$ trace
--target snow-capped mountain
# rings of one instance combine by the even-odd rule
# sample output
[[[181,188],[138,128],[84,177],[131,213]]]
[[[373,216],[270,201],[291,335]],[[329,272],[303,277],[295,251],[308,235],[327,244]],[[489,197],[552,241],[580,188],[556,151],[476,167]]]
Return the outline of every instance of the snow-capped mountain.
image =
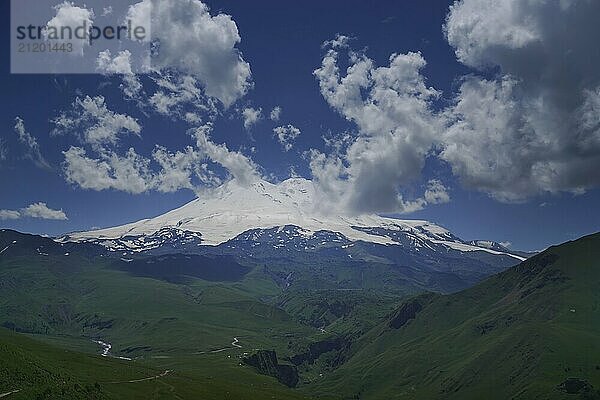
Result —
[[[279,238],[281,246],[294,243],[295,248],[302,249],[328,242],[345,246],[355,242],[402,246],[417,251],[421,249],[439,251],[480,252],[511,257],[517,262],[525,258],[504,248],[500,249],[477,242],[468,243],[460,239],[444,228],[424,220],[403,220],[372,215],[349,216],[341,214],[322,213],[315,199],[315,189],[311,181],[299,178],[292,178],[275,185],[263,180],[244,187],[233,180],[178,208],[159,216],[116,227],[85,232],[77,232],[58,239],[62,241],[99,243],[110,250],[119,251],[140,252],[165,246],[175,249],[184,247],[208,245],[215,246],[234,240],[239,243],[246,232],[246,240],[259,237],[269,230],[271,237],[287,229],[286,238]]]

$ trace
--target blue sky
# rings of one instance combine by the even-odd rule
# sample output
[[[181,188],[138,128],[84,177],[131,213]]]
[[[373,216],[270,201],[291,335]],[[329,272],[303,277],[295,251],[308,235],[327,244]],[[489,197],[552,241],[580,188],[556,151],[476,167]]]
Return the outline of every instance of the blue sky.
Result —
[[[482,98],[480,102],[505,100],[515,107],[529,110],[543,92],[553,101],[557,88],[547,81],[530,79],[522,65],[531,65],[519,49],[535,52],[553,32],[541,29],[518,43],[500,43],[515,53],[508,59],[483,46],[483,33],[471,27],[463,39],[465,14],[478,8],[475,0],[456,8],[449,28],[453,39],[446,38],[442,29],[453,1],[388,2],[334,1],[317,3],[206,1],[211,15],[228,14],[237,27],[241,41],[234,46],[250,68],[252,86],[227,107],[217,102],[217,111],[205,119],[212,121],[210,140],[252,160],[266,179],[276,182],[295,174],[312,179],[309,150],[331,155],[331,148],[325,145],[322,137],[337,138],[346,131],[353,137],[375,137],[355,111],[326,98],[313,71],[320,67],[329,50],[339,53],[337,60],[342,76],[346,67],[358,61],[345,57],[346,53],[368,58],[375,68],[388,65],[391,53],[420,52],[427,65],[419,70],[427,86],[435,88],[439,94],[427,104],[434,129],[433,153],[439,154],[457,142],[466,147],[456,153],[424,156],[422,170],[417,163],[417,176],[406,180],[403,174],[393,184],[407,201],[422,197],[423,188],[433,180],[442,183],[450,201],[431,201],[416,211],[400,213],[390,209],[370,210],[404,218],[427,219],[440,224],[464,239],[487,239],[511,243],[515,249],[535,250],[597,231],[600,226],[598,179],[592,177],[597,157],[590,157],[574,167],[579,153],[556,154],[551,160],[526,152],[536,163],[529,163],[524,156],[494,166],[496,173],[507,177],[497,181],[466,163],[460,155],[490,146],[472,147],[463,140],[469,133],[462,127],[440,128],[436,121],[444,114],[451,114],[450,120],[479,121],[474,111],[466,111],[467,94],[483,93],[478,88],[490,82],[499,88],[509,75],[522,78],[508,97]],[[65,113],[74,112],[75,98],[103,96],[109,110],[136,119],[142,129],[139,134],[122,135],[112,151],[122,156],[130,146],[141,156],[150,157],[157,143],[173,153],[195,144],[190,135],[190,122],[140,107],[138,102],[124,97],[121,75],[99,74],[68,75],[54,74],[10,74],[10,30],[8,2],[2,2],[4,53],[0,63],[2,143],[4,157],[0,159],[0,209],[19,211],[19,218],[0,220],[1,227],[52,235],[73,231],[112,226],[161,214],[196,197],[196,191],[184,188],[166,193],[151,189],[135,193],[113,188],[87,188],[65,175],[65,152],[72,146],[84,146],[74,132],[58,133],[52,120]],[[566,138],[575,135],[571,127],[557,124],[550,126],[530,125],[532,142],[546,135],[568,149]],[[521,177],[560,160],[550,177],[542,173],[539,188],[523,177],[523,185],[505,190],[515,179],[510,170],[527,167],[528,171],[514,176]],[[290,124],[301,132],[287,152],[274,136],[273,128]],[[29,205],[44,202],[50,210],[62,210],[69,219],[49,219],[26,209]],[[539,111],[512,111],[514,115],[499,129],[503,132],[514,128],[513,120],[541,120]],[[14,127],[17,116],[23,120],[25,131],[38,142],[39,156],[20,138]],[[242,112],[245,108],[262,109],[262,119],[245,129]],[[515,138],[514,154],[523,149],[517,135],[498,138],[501,147],[511,155],[511,138]],[[585,109],[587,99],[569,108],[556,101],[556,109],[569,115]],[[456,51],[468,40],[482,47],[480,52],[457,55]],[[343,46],[323,48],[322,44],[339,34],[350,37]],[[589,75],[580,91],[593,93],[599,76]],[[210,167],[222,179],[227,179],[227,169],[211,159]],[[549,19],[558,10],[521,10]],[[282,111],[278,121],[269,120],[269,112],[278,105]],[[145,88],[154,84],[148,76],[138,77]],[[476,80],[470,93],[464,82],[474,75]],[[507,20],[515,25],[515,32],[521,32],[518,20],[508,15]],[[340,157],[348,164],[359,163],[346,153]],[[464,98],[465,108],[452,107]],[[573,12],[568,23],[582,17]],[[526,42],[535,35],[540,44]],[[598,136],[592,129],[581,134]],[[585,74],[587,70],[583,64],[577,73]],[[591,64],[598,50],[587,58]],[[597,152],[594,142],[587,149]],[[547,73],[563,70],[560,65]],[[522,199],[513,197],[523,191]],[[485,131],[477,140],[485,140]]]

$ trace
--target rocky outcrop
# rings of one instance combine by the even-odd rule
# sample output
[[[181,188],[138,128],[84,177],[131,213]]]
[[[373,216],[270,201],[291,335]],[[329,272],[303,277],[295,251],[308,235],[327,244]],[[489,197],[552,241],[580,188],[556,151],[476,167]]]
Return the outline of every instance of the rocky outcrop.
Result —
[[[593,392],[593,388],[591,384],[585,380],[579,378],[572,377],[568,378],[559,385],[558,386],[558,390],[562,391],[568,394],[588,394]]]
[[[332,367],[336,367],[344,361],[344,354],[350,347],[351,343],[352,342],[344,338],[334,338],[311,343],[304,352],[302,352],[291,357],[290,360],[294,365],[299,366],[303,364],[312,364],[323,354],[331,352],[336,352],[337,357],[334,357]]]
[[[295,387],[298,383],[299,379],[298,372],[295,366],[284,364],[279,364],[275,350],[258,350],[256,353],[242,360],[244,364],[251,366],[260,374],[271,376],[277,379],[281,383],[289,387]]]
[[[412,299],[403,304],[389,321],[389,327],[393,329],[398,329],[400,328],[416,317],[417,313],[421,311],[423,307],[419,299]]]

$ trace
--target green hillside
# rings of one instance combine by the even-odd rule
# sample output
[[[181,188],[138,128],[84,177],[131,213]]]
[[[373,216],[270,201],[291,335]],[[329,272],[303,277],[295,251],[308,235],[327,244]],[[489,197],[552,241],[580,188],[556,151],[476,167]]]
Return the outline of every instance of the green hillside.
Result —
[[[278,289],[273,283],[253,273],[211,281],[189,276],[173,281],[172,275],[143,274],[123,270],[112,260],[64,248],[44,238],[7,232],[0,243],[7,248],[0,258],[0,324],[2,332],[0,347],[7,355],[0,355],[1,376],[0,395],[21,388],[9,398],[32,399],[48,389],[50,398],[86,398],[150,399],[191,398],[201,394],[203,399],[221,399],[304,398],[270,377],[259,375],[250,367],[240,365],[243,353],[259,348],[275,349],[284,356],[290,342],[301,343],[319,330],[301,324],[284,311],[258,298],[278,294]],[[101,340],[112,344],[111,355],[134,359],[129,361],[97,356],[102,348],[92,340]],[[158,380],[128,384],[107,384],[154,376],[166,370],[174,371]]]
[[[93,247],[66,247],[44,238],[5,231],[0,237],[0,247],[7,248],[0,257],[0,326],[0,366],[0,393],[11,399],[266,399],[318,398],[323,399],[574,399],[596,399],[600,380],[600,233],[558,246],[462,292],[449,295],[426,293],[407,299],[406,294],[362,289],[297,289],[278,286],[265,265],[242,265],[224,258],[177,256],[141,257],[129,262],[100,255]],[[99,356],[101,348],[94,340],[111,343],[109,358]]]
[[[0,329],[0,395],[14,391],[10,399],[105,399],[114,398],[113,391],[109,386],[117,386],[108,382],[124,381],[140,379],[161,374],[160,370],[117,360],[83,354],[58,348],[29,338],[23,335],[13,333],[5,329]]]
[[[355,352],[348,362],[310,387],[311,393],[335,393],[357,399],[548,399],[599,398],[600,380],[600,233],[576,241],[553,247],[541,254],[468,290],[450,295],[426,295],[407,301],[389,319],[372,330],[352,347]]]
[[[142,362],[120,360],[108,357],[95,356],[62,349],[0,328],[0,395],[10,393],[6,398],[26,400],[48,400],[145,399],[257,399],[271,398],[280,399],[305,399],[301,395],[286,388],[269,378],[254,373],[250,368],[239,366],[235,371],[230,368],[227,356],[208,355],[201,364],[189,358],[181,358],[176,361]]]

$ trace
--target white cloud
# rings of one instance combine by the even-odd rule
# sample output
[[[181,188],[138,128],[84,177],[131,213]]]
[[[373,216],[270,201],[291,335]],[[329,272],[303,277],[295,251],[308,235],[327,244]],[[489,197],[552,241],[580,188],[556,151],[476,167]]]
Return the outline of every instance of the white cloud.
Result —
[[[223,182],[208,166],[203,160],[207,159],[219,163],[241,182],[251,180],[251,172],[246,172],[241,169],[245,167],[254,169],[255,165],[248,160],[244,160],[241,154],[234,152],[229,152],[224,145],[216,145],[207,140],[200,151],[188,145],[183,151],[170,152],[162,146],[156,146],[152,153],[151,157],[144,157],[131,148],[122,156],[113,151],[102,149],[96,159],[88,156],[85,150],[79,147],[72,147],[63,153],[65,157],[64,170],[66,180],[82,188],[99,191],[111,189],[134,194],[139,194],[154,190],[164,193],[175,192],[182,189],[198,191],[201,186],[216,186]]]
[[[467,187],[485,192],[502,201],[521,201],[536,195],[563,191],[581,193],[600,184],[600,130],[598,124],[600,81],[600,53],[595,51],[600,30],[597,17],[600,13],[600,2],[588,1],[461,0],[452,5],[445,28],[447,37],[461,62],[486,74],[486,79],[474,75],[464,79],[454,105],[447,112],[452,122],[444,138],[442,158],[450,163],[454,172]]]
[[[451,7],[444,29],[448,40],[462,63],[474,69],[475,73],[462,78],[457,95],[451,105],[439,113],[432,111],[431,103],[439,95],[434,89],[427,87],[420,71],[426,63],[418,52],[391,56],[389,67],[377,67],[363,54],[349,50],[349,37],[339,36],[323,45],[329,50],[315,73],[325,100],[346,119],[356,124],[357,134],[328,138],[329,154],[313,151],[308,153],[314,178],[325,196],[353,212],[407,210],[450,200],[443,184],[430,181],[422,197],[409,202],[404,201],[402,190],[419,178],[426,158],[436,156],[449,164],[453,172],[466,187],[484,192],[501,201],[521,201],[540,194],[565,191],[578,194],[600,185],[600,94],[600,53],[594,51],[600,28],[596,20],[600,12],[600,3],[591,1],[459,0]],[[348,67],[343,75],[338,68],[339,53],[347,50],[349,54]]]
[[[84,99],[77,97],[73,105],[73,110],[62,114],[52,121],[56,125],[55,133],[69,132],[81,135],[81,138],[85,143],[96,146],[101,146],[107,144],[116,144],[120,135],[125,134],[132,134],[139,135],[141,131],[141,127],[136,119],[124,114],[117,113],[108,109],[103,96],[98,96],[94,97],[86,96]]]
[[[426,190],[424,194],[424,198],[428,204],[439,204],[448,203],[450,200],[450,196],[448,193],[447,188],[443,185],[441,181],[436,179],[433,179],[428,182]]]
[[[81,142],[90,146],[92,151],[88,152],[84,147],[73,146],[63,152],[64,158],[63,169],[66,181],[84,189],[97,190],[116,190],[137,194],[155,190],[161,192],[172,192],[182,189],[198,191],[201,186],[213,186],[222,183],[221,177],[211,169],[206,161],[218,164],[242,184],[252,182],[260,177],[256,164],[239,152],[229,150],[225,144],[216,144],[209,139],[211,127],[210,123],[202,125],[192,132],[197,148],[189,146],[180,151],[170,152],[164,147],[157,145],[151,155],[147,157],[139,154],[132,147],[123,155],[115,149],[121,134],[127,133],[139,135],[142,127],[132,117],[109,110],[102,96],[77,98],[69,112],[64,112],[53,121],[58,133],[68,132],[80,135]],[[165,113],[181,112],[189,123],[197,125],[203,122],[198,112],[184,111],[177,97],[181,95],[190,96],[203,96],[195,85],[195,78],[189,75],[173,80],[168,77],[156,77],[157,84],[166,92],[163,102],[157,102],[154,106]]]
[[[163,147],[157,146],[153,153],[153,158],[161,167],[160,172],[154,177],[156,190],[165,193],[174,192],[180,189],[185,189],[196,190],[197,186],[191,181],[194,176],[198,177],[201,183],[208,185],[215,185],[221,183],[218,177],[207,170],[206,164],[201,163],[201,154],[188,145],[183,152],[170,153]]]
[[[349,42],[352,38],[344,35],[338,34],[337,34],[335,38],[331,40],[325,41],[322,46],[324,48],[341,49],[350,47],[349,46]]]
[[[273,133],[274,132],[278,140],[283,147],[285,151],[289,151],[293,146],[294,140],[301,134],[301,130],[290,124],[289,123],[287,126],[280,126],[273,129]]]
[[[252,125],[256,124],[258,121],[262,119],[262,108],[255,109],[251,107],[246,107],[248,108],[244,108],[242,112],[243,122],[245,129],[249,129]]]
[[[271,111],[269,115],[270,120],[277,122],[280,118],[282,110],[280,106],[275,106]]]
[[[68,218],[62,209],[56,210],[51,209],[43,202],[38,202],[30,205],[17,211],[18,210],[0,210],[0,220],[15,219],[19,219],[25,217],[36,218],[50,220],[67,220]]]
[[[213,100],[206,97],[198,86],[197,79],[190,75],[179,75],[175,76],[165,75],[159,75],[153,79],[159,89],[149,98],[149,103],[158,113],[172,117],[174,116],[183,119],[192,124],[196,124],[202,120],[202,116],[207,116],[209,119],[216,114],[217,110],[216,106]]]
[[[139,79],[137,75],[133,74],[123,74],[122,77],[123,82],[120,87],[127,98],[135,99],[139,100],[142,92],[143,86]]]
[[[71,2],[66,1],[54,7],[56,14],[46,25],[47,30],[46,33],[50,39],[55,35],[58,34],[57,38],[61,38],[61,43],[71,43],[73,51],[68,54],[83,56],[85,47],[89,46],[89,42],[86,38],[88,37],[90,27],[93,25],[94,14],[92,10],[76,6]],[[84,36],[83,40],[75,35],[76,28],[86,26],[89,30],[83,35],[79,34],[79,37]],[[72,35],[70,39],[66,36],[61,36],[61,28],[70,28]]]
[[[111,51],[107,49],[106,50],[99,52],[96,62],[96,70],[101,73],[106,75],[121,74],[122,82],[120,87],[127,98],[132,99],[141,100],[141,96],[143,87],[141,82],[137,75],[133,73],[131,58],[131,52],[128,50],[119,51],[113,58]]]
[[[24,122],[21,117],[16,117],[14,129],[17,134],[19,142],[27,147],[27,156],[37,165],[41,168],[51,168],[48,162],[44,158],[41,153],[39,145],[37,141],[25,128]]]
[[[107,74],[132,74],[131,61],[131,52],[128,50],[119,51],[113,58],[110,50],[107,49],[100,52],[96,60],[96,67],[99,72]]]
[[[250,66],[243,58],[236,46],[241,40],[236,24],[230,16],[222,13],[212,16],[207,6],[199,0],[173,1],[144,0],[130,7],[127,18],[131,19],[132,23],[147,27],[147,40],[160,43],[152,60],[152,67],[158,70],[176,69],[185,74],[191,75],[198,79],[207,95],[219,99],[226,108],[244,95],[252,87]]]
[[[73,146],[63,153],[65,157],[64,168],[65,176],[67,181],[75,184],[84,189],[101,190],[112,189],[137,194],[145,192],[152,188],[152,174],[149,168],[149,161],[136,153],[131,147],[124,156],[120,156],[110,151],[103,150],[98,159],[88,157],[84,149]]]
[[[184,115],[184,120],[188,123],[193,125],[198,124],[201,122],[201,117],[196,113],[190,112],[186,112]]]
[[[540,12],[545,8],[550,8],[544,2],[515,0],[502,1],[486,0],[468,0],[464,1],[457,1],[451,6],[444,29],[449,43],[456,49],[457,58],[465,64],[474,67],[488,66],[497,64],[497,58],[502,57],[500,49],[511,50],[522,49],[539,41],[543,35],[541,31],[544,15],[537,16],[532,14],[533,10]],[[560,3],[557,1],[553,4],[558,8]]]
[[[68,218],[61,208],[61,210],[54,210],[47,207],[46,203],[38,202],[39,203],[34,203],[26,207],[21,210],[21,214],[24,216],[35,218],[55,220],[67,220]]]
[[[375,67],[373,61],[361,53],[349,52],[349,64],[345,76],[341,76],[338,65],[338,48],[347,48],[347,39],[338,38],[333,42],[327,42],[332,48],[327,52],[315,74],[319,82],[322,95],[331,106],[348,120],[354,122],[358,129],[358,135],[347,144],[346,138],[336,145],[337,151],[328,155],[315,151],[309,152],[311,169],[317,186],[332,203],[351,212],[409,212],[420,208],[427,202],[421,198],[411,201],[404,199],[399,189],[419,178],[427,155],[436,140],[436,136],[442,127],[442,121],[431,109],[431,102],[440,95],[436,90],[427,86],[420,71],[426,64],[420,53],[392,54],[388,66]]]
[[[205,125],[194,130],[194,136],[196,140],[198,151],[211,161],[220,165],[227,170],[234,179],[242,185],[249,185],[259,179],[261,175],[258,171],[258,166],[249,158],[240,152],[233,151],[229,150],[225,144],[216,144],[211,140],[209,135],[212,129],[211,125]]]
[[[0,220],[8,220],[19,219],[21,216],[20,212],[15,210],[12,210],[0,209]]]

